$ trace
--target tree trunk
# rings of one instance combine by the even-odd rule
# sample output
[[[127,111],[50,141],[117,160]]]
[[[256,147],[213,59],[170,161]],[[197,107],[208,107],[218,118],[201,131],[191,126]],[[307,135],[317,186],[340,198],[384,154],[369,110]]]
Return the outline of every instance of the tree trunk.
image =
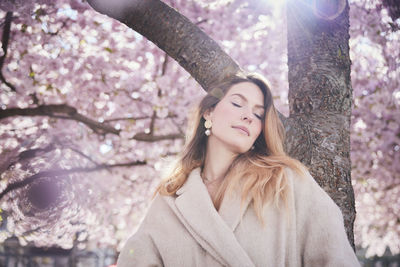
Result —
[[[354,248],[353,226],[355,215],[354,193],[351,183],[350,141],[350,125],[352,90],[350,79],[349,34],[349,7],[346,0],[308,1],[316,4],[305,5],[305,1],[298,1],[292,0],[287,3],[288,35],[289,96],[290,116],[286,123],[287,133],[287,148],[291,156],[295,157],[309,167],[311,173],[316,180],[338,205],[342,211],[349,240]]]

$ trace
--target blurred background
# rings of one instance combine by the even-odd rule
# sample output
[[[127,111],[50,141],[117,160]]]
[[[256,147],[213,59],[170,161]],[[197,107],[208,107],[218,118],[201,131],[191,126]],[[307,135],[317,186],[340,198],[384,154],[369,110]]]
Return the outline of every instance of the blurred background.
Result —
[[[165,168],[182,147],[189,110],[205,93],[192,77],[172,59],[148,40],[119,22],[96,12],[83,0],[32,1],[8,0],[0,2],[0,33],[2,37],[2,48],[0,52],[0,243],[0,266],[108,266],[115,263],[117,254],[129,236],[134,233],[143,216]],[[400,263],[400,201],[400,5],[397,1],[350,0],[350,47],[353,102],[351,138],[352,181],[355,192],[357,215],[354,230],[358,256],[366,264],[375,261]],[[243,69],[263,73],[270,82],[276,105],[281,113],[288,115],[287,38],[285,2],[268,0],[243,0],[203,1],[171,0],[165,2],[187,17],[218,43]]]

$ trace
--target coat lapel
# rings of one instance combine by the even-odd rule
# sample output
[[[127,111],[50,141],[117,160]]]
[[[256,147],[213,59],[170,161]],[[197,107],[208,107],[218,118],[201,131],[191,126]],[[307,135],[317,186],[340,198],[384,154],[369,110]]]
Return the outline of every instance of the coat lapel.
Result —
[[[169,198],[167,201],[184,225],[200,245],[216,258],[222,265],[235,266],[254,266],[254,264],[237,240],[233,232],[240,220],[240,197],[235,197],[224,200],[221,205],[219,214],[214,207],[208,192],[200,176],[200,169],[198,168],[192,171],[184,185],[178,190],[176,199]],[[248,207],[245,205],[244,210]],[[249,201],[245,203],[248,205]]]
[[[241,205],[241,192],[237,191],[232,194],[232,196],[226,196],[224,197],[219,210],[218,212],[219,214],[231,230],[233,232],[234,232],[239,223],[242,216],[248,207],[249,204],[251,200],[250,196],[247,197],[244,202],[242,208]]]

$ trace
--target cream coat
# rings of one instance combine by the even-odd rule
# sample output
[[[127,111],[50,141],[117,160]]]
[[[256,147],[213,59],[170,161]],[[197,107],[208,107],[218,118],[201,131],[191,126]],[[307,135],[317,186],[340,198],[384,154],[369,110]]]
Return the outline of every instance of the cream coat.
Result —
[[[334,267],[345,266],[360,266],[346,236],[341,211],[331,199],[318,185],[310,175],[306,177],[299,177],[291,171],[287,170],[290,183],[290,197],[289,206],[292,216],[287,218],[284,212],[280,212],[272,205],[266,206],[263,211],[266,226],[263,228],[256,216],[250,200],[246,201],[245,210],[242,220],[240,220],[240,197],[225,198],[218,212],[215,208],[200,175],[200,169],[195,169],[189,176],[187,181],[177,192],[177,196],[157,196],[152,203],[147,214],[138,230],[127,242],[120,254],[117,267],[134,266],[166,266],[170,267],[189,266],[230,266],[235,267],[268,266],[274,267],[285,266],[330,266]]]

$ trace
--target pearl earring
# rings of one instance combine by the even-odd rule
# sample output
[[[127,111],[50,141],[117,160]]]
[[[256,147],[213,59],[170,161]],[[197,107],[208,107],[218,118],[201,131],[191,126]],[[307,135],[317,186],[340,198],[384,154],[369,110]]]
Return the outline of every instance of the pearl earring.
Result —
[[[211,132],[210,130],[212,126],[212,124],[211,120],[206,120],[204,124],[204,125],[206,129],[205,134],[206,136],[210,136]]]

